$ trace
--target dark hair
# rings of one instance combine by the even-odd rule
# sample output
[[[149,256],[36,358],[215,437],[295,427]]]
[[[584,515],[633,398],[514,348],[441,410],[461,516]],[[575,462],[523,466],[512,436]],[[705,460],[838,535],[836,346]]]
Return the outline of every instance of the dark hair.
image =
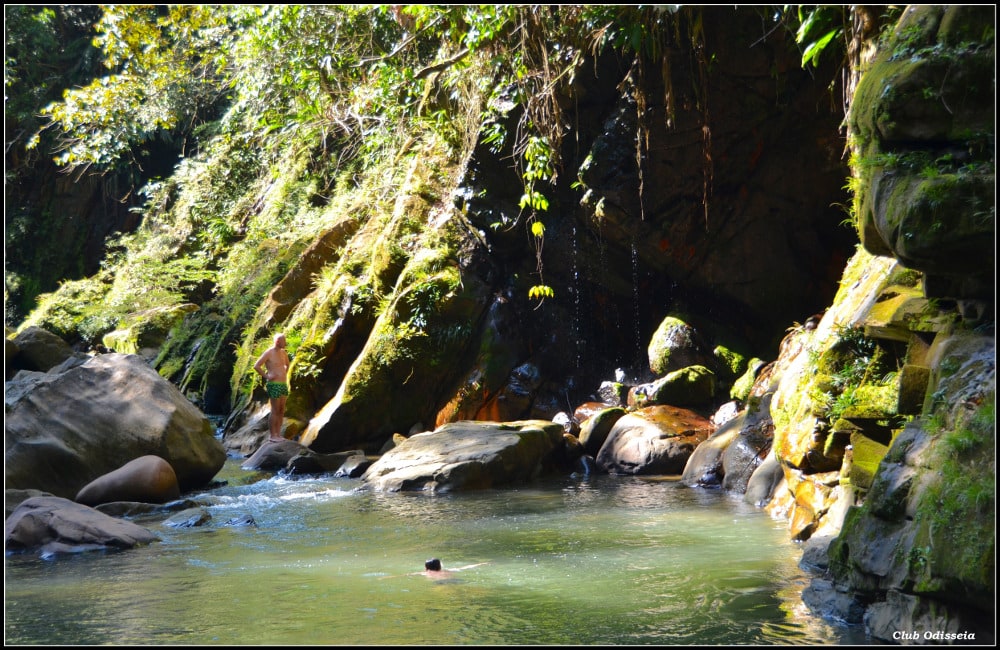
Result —
[[[441,563],[439,559],[433,558],[425,562],[425,569],[431,571],[441,571]]]

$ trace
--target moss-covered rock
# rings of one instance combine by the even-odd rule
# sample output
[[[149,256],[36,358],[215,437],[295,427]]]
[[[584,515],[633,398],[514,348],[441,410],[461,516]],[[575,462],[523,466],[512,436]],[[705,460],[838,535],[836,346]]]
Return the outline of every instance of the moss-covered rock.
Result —
[[[717,362],[717,367],[724,379],[731,380],[742,375],[748,366],[748,362],[747,357],[739,352],[729,348],[724,345],[717,345],[713,350],[713,355]]]
[[[876,343],[864,337],[861,326],[875,308],[896,263],[891,259],[873,257],[865,251],[859,251],[845,269],[842,287],[827,313],[814,330],[794,333],[797,344],[785,347],[786,358],[780,359],[779,383],[770,407],[775,426],[775,452],[780,460],[793,468],[810,471],[827,471],[839,468],[841,460],[839,453],[827,457],[826,441],[831,426],[847,408],[857,403],[855,395],[862,383],[882,380],[884,372],[878,368],[874,355]]]
[[[980,363],[996,349],[992,337],[962,336],[949,347],[952,370],[948,377],[961,376],[961,381],[946,382],[939,388],[943,393],[932,414],[909,424],[893,441],[887,453],[875,442],[851,438],[856,445],[855,468],[860,455],[874,451],[870,462],[882,455],[864,506],[852,510],[831,550],[831,570],[836,581],[866,595],[867,600],[882,601],[876,610],[881,617],[894,601],[889,595],[894,592],[906,596],[897,605],[917,599],[935,603],[943,620],[972,622],[991,599],[994,589],[995,551],[995,369]],[[861,477],[852,472],[852,483]],[[866,476],[874,470],[864,468]]]
[[[735,400],[743,401],[745,402],[748,398],[760,371],[765,365],[764,361],[755,357],[746,364],[746,371],[734,382],[730,391],[730,397]]]
[[[705,365],[706,354],[702,347],[701,338],[696,329],[677,316],[667,316],[660,323],[650,340],[648,347],[649,368],[657,375],[663,375],[669,372],[694,365]]]
[[[703,407],[710,404],[715,395],[716,375],[703,365],[693,365],[670,372],[664,377],[648,384],[636,387],[630,394],[630,407],[640,407],[658,405],[670,405],[686,407]]]
[[[850,439],[852,449],[851,462],[847,478],[853,486],[863,489],[871,487],[874,477],[881,461],[888,451],[888,446],[879,443],[858,432],[853,432]]]
[[[488,289],[472,275],[462,275],[455,252],[462,247],[463,228],[450,219],[426,236],[437,240],[436,246],[427,240],[402,271],[388,303],[375,322],[363,349],[350,367],[335,396],[314,416],[301,439],[302,443],[321,451],[337,451],[345,445],[365,443],[379,446],[395,432],[409,430],[415,423],[433,421],[445,391],[456,379],[454,366],[446,362],[467,348],[481,324],[488,297]],[[393,408],[385,408],[386,399],[391,399]]]
[[[198,306],[191,302],[178,305],[155,308],[130,315],[123,326],[105,335],[102,339],[104,346],[113,351],[128,354],[140,354],[153,358],[158,356],[159,348],[165,341],[170,331],[182,321],[186,315],[198,311]]]
[[[982,286],[965,283],[952,298],[990,298],[992,274],[987,278],[984,269],[992,268],[995,221],[995,162],[992,144],[995,109],[995,17],[989,7],[955,6],[912,6],[907,11],[862,76],[854,96],[849,122],[854,146],[853,166],[859,183],[855,199],[859,233],[866,249],[878,255],[893,255],[908,266],[939,277],[974,275],[985,281]]]

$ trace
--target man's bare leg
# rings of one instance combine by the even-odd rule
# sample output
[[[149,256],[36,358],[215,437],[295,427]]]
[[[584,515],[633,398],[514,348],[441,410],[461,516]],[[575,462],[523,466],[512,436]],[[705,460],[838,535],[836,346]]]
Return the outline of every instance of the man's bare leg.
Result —
[[[269,437],[269,441],[282,441],[284,438],[281,433],[281,428],[283,420],[284,406],[284,398],[270,399],[270,405],[269,428],[270,428]]]

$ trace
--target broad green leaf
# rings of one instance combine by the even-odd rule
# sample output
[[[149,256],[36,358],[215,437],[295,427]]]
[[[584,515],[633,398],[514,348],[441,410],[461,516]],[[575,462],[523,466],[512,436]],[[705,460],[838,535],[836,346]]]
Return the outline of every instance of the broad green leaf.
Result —
[[[819,40],[809,45],[804,52],[802,56],[802,67],[805,68],[809,63],[817,68],[819,59],[823,51],[833,38],[842,31],[838,28],[831,31],[825,35]]]

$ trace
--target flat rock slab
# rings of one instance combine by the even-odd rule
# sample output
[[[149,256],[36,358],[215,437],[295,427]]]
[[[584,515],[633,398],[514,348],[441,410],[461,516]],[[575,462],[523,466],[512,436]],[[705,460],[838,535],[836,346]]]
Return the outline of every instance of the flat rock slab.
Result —
[[[463,421],[445,424],[433,431],[413,435],[386,453],[369,467],[361,477],[365,485],[381,491],[406,491],[425,490],[433,492],[482,489],[515,485],[529,481],[540,474],[546,457],[563,443],[563,426],[555,422],[539,420],[502,423],[477,421]]]

